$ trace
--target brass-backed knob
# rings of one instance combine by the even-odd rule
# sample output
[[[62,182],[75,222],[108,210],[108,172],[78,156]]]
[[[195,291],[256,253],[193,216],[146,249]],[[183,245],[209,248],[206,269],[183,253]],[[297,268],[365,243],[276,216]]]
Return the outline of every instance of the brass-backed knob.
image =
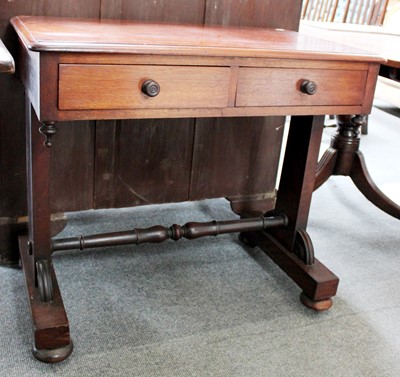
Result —
[[[308,80],[304,80],[301,84],[300,88],[301,92],[302,92],[309,95],[314,95],[317,91],[317,85],[315,82]]]
[[[147,96],[154,97],[158,95],[160,91],[160,87],[158,83],[153,80],[145,80],[147,81],[143,82],[141,89],[143,93],[147,95]]]

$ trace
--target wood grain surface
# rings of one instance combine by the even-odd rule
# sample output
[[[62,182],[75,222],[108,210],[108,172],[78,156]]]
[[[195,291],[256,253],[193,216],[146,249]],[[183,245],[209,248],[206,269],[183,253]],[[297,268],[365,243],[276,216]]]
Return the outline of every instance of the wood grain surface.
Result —
[[[170,55],[172,53],[180,55],[203,56],[233,56],[256,57],[336,60],[344,57],[348,60],[351,55],[352,60],[373,61],[379,62],[384,60],[375,54],[312,37],[304,34],[276,29],[227,27],[148,23],[135,22],[129,21],[72,19],[21,16],[13,18],[11,22],[25,45],[30,49],[36,51],[118,53]],[[169,33],[164,33],[167,26]]]

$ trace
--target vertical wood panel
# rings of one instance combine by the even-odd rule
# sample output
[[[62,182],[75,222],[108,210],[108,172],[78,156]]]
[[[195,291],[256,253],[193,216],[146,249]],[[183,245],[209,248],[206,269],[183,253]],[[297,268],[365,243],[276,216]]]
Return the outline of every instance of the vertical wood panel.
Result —
[[[95,181],[94,188],[94,207],[98,208],[102,207],[109,208],[115,207],[115,183],[116,179],[115,174],[116,144],[116,137],[117,121],[97,121],[95,131],[95,162],[94,177]]]
[[[203,23],[204,19],[205,0],[155,0],[148,1],[138,0],[102,0],[101,5],[101,18],[113,18],[133,20],[154,21],[160,21],[182,23]]]
[[[269,193],[268,197],[274,197],[275,191],[275,183],[277,171],[277,163],[280,152],[283,124],[281,117],[261,118],[251,118],[217,119],[197,119],[193,163],[193,172],[190,196],[193,200],[202,199],[208,197],[245,196]]]
[[[57,125],[59,131],[53,138],[51,176],[52,177],[51,188],[52,212],[74,211],[93,208],[93,188],[94,166],[94,122],[62,122]]]
[[[122,8],[123,2],[126,0],[101,0],[100,17],[102,19],[123,19]]]
[[[79,0],[70,0],[66,1],[62,0],[32,0],[28,1],[22,0],[15,0],[11,1],[7,0],[0,0],[0,16],[2,20],[8,20],[14,16],[19,15],[33,15],[44,16],[67,17],[78,17],[99,18],[100,0],[87,0],[83,1]]]
[[[24,119],[25,115],[24,102],[24,93],[22,85],[14,75],[14,77],[2,75],[0,78],[0,91],[7,94],[0,96],[0,190],[0,217],[10,217],[23,214],[26,214],[26,190],[25,157],[25,127]]]
[[[117,133],[118,146],[116,160],[116,181],[115,188],[116,194],[115,203],[117,207],[179,201],[184,201],[188,199],[188,192],[193,144],[193,119],[183,119],[178,122],[174,118],[164,120],[135,120],[120,122],[122,123]]]
[[[206,4],[205,21],[206,24],[213,24],[257,27],[274,28],[281,28],[291,30],[298,30],[302,1],[300,0],[216,0],[207,0]]]

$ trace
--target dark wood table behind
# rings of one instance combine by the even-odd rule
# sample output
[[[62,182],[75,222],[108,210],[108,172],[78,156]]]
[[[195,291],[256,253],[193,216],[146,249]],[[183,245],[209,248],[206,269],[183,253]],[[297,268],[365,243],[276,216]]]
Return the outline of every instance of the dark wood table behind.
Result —
[[[337,113],[337,133],[332,137],[331,145],[322,157],[317,169],[315,189],[319,187],[332,175],[340,175],[349,176],[363,195],[376,206],[393,217],[400,219],[400,203],[396,203],[384,194],[375,183],[368,170],[367,164],[360,148],[360,126],[367,127],[368,123],[364,120],[357,126],[352,125],[348,118],[341,116]],[[400,83],[400,33],[388,28],[377,26],[347,24],[323,22],[301,21],[300,33],[310,35],[318,35],[319,38],[352,47],[356,49],[360,48],[377,54],[387,60],[380,64],[379,75]]]

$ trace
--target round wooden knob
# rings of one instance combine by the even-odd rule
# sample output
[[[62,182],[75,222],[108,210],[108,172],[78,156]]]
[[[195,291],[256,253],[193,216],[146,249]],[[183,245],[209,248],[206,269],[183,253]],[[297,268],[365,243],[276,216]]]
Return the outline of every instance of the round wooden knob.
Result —
[[[301,84],[300,90],[304,93],[310,95],[314,95],[317,91],[317,85],[315,82],[307,80],[304,80]]]
[[[147,96],[154,97],[158,95],[160,91],[160,87],[158,83],[153,80],[147,80],[142,84],[142,88],[141,89],[143,93],[147,95]]]

